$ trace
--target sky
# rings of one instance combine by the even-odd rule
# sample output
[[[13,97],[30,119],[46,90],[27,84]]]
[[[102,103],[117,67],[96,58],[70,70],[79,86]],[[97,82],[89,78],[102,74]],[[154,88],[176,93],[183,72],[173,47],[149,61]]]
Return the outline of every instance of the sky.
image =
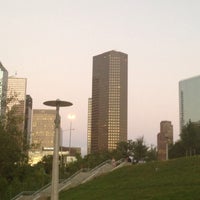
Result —
[[[200,58],[199,54],[200,46],[200,0],[75,0],[0,0],[0,60],[11,76],[17,74],[17,77],[27,78],[27,93],[33,97],[33,109],[50,109],[42,103],[45,101],[58,99],[72,102],[74,106],[61,108],[61,126],[64,131],[64,145],[69,146],[69,131],[70,121],[67,114],[75,114],[76,118],[71,122],[73,127],[71,145],[81,147],[84,155],[87,148],[87,125],[88,99],[92,94],[92,62],[93,56],[112,50],[120,51],[128,54],[128,139],[134,140],[142,135],[147,145],[156,145],[161,121],[168,120],[172,122],[174,129],[174,139],[179,140],[179,109],[178,82],[183,79],[189,78],[200,74]]]

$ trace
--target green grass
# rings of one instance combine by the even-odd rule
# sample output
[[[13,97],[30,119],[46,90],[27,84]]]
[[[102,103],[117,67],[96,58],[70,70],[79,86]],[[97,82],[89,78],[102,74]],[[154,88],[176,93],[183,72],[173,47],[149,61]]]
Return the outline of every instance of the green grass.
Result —
[[[70,189],[60,194],[60,200],[113,200],[111,199],[118,200],[200,200],[200,156],[196,157],[184,158],[162,162],[155,162],[124,167],[107,174],[101,176],[85,184],[79,186],[75,188]]]

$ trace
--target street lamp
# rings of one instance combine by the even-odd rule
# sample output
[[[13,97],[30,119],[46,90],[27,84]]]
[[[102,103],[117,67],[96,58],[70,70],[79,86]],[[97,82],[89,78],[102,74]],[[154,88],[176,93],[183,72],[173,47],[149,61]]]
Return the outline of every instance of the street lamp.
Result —
[[[70,157],[71,145],[71,138],[72,124],[72,120],[76,119],[75,118],[75,115],[74,114],[70,114],[69,113],[68,118],[70,121],[70,128],[69,141],[69,155]]]
[[[51,200],[58,200],[58,186],[59,172],[58,167],[59,161],[58,157],[59,158],[58,152],[59,154],[59,145],[60,127],[60,121],[61,119],[59,113],[59,108],[62,107],[72,106],[72,103],[64,101],[57,99],[58,100],[48,101],[44,102],[44,106],[45,105],[53,107],[56,107],[56,117],[54,122],[55,124],[54,144],[53,158],[52,169],[52,177],[51,194]]]
[[[166,160],[168,160],[168,158],[169,156],[168,157],[169,152],[168,148],[169,149],[168,147],[169,137],[165,137],[166,141]]]

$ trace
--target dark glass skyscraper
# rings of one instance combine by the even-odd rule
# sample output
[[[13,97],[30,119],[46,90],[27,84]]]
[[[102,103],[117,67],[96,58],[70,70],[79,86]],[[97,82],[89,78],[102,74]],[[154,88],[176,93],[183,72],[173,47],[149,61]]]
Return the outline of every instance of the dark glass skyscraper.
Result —
[[[128,77],[127,73],[128,63],[128,55],[124,53],[116,51],[110,51],[93,57],[93,68],[92,91],[92,106],[91,141],[91,152],[96,152],[106,150],[111,150],[116,149],[118,142],[123,141],[127,141],[127,93]]]

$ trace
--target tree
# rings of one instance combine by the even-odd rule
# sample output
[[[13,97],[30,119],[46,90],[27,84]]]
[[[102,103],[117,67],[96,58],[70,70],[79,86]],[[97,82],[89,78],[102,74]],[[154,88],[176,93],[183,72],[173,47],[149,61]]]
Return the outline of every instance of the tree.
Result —
[[[5,117],[1,117],[0,122],[0,153],[1,151],[0,158],[0,175],[7,178],[8,180],[12,180],[12,173],[16,166],[23,162],[25,156],[22,150],[21,141],[21,133],[17,126],[17,119],[12,112],[7,112],[6,119]]]
[[[127,158],[128,156],[132,156],[133,154],[134,142],[132,140],[128,140],[128,142],[123,141],[118,143],[117,148],[116,155],[117,153],[118,157],[123,158]]]
[[[22,130],[20,129],[19,124],[21,123],[21,119],[20,118],[16,113],[15,107],[12,108],[12,109],[8,111],[5,115],[1,115],[0,118],[0,173],[0,178],[1,176],[0,184],[4,184],[4,191],[0,190],[0,197],[3,199],[11,199],[12,196],[15,195],[20,192],[21,188],[20,183],[23,187],[22,181],[23,183],[23,178],[24,170],[20,171],[19,169],[26,165],[27,161],[27,155],[24,150],[23,141],[24,141],[23,134]]]
[[[148,148],[146,155],[146,159],[144,160],[148,161],[152,161],[157,160],[157,151],[156,146],[155,148],[152,144],[150,148]]]
[[[115,153],[119,153],[121,156],[122,157],[126,158],[128,155],[128,149],[129,151],[128,147],[128,143],[124,141],[120,142],[119,142],[117,146],[117,152]]]
[[[36,164],[36,165],[41,166],[42,166],[42,167],[44,170],[46,174],[51,175],[52,171],[52,166],[53,156],[51,155],[46,155],[48,156],[44,156],[41,161]]]
[[[192,123],[190,120],[183,128],[181,133],[180,136],[182,142],[185,150],[185,154],[190,156],[193,155],[200,153],[200,128],[199,124],[195,123]]]
[[[134,159],[137,161],[135,162],[144,161],[146,159],[148,148],[144,143],[144,138],[142,137],[138,137],[140,138],[137,138],[135,142],[133,144],[133,151]]]
[[[180,140],[176,141],[173,145],[169,145],[169,157],[170,159],[174,158],[183,157],[185,154],[185,148],[183,142]]]

